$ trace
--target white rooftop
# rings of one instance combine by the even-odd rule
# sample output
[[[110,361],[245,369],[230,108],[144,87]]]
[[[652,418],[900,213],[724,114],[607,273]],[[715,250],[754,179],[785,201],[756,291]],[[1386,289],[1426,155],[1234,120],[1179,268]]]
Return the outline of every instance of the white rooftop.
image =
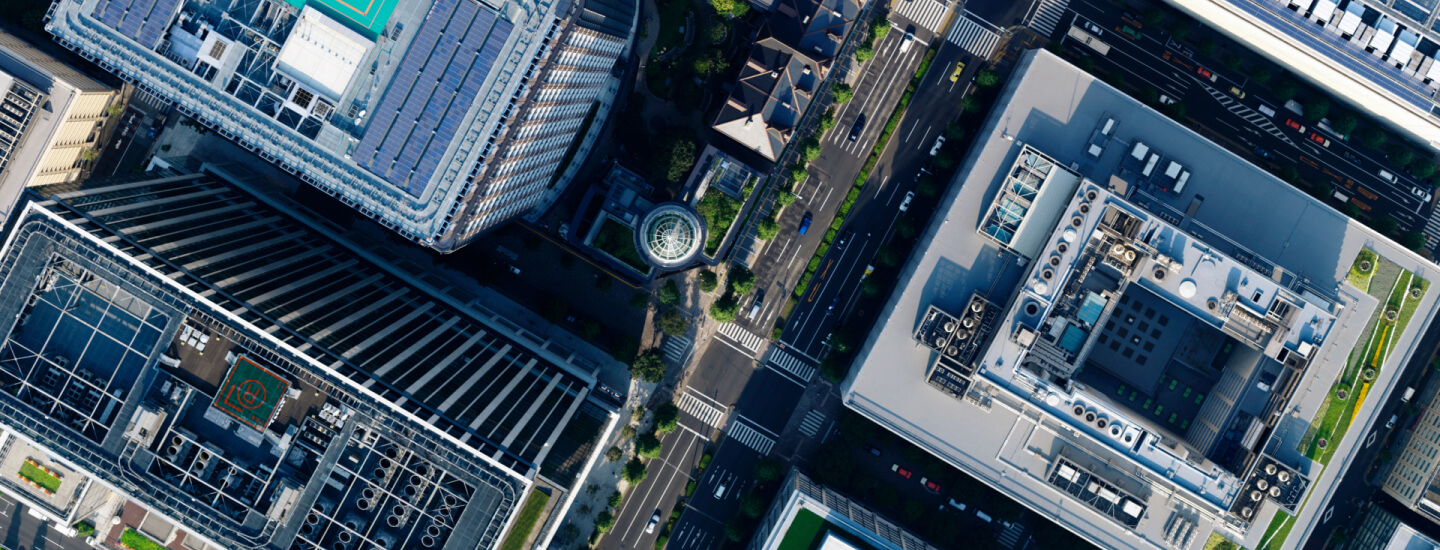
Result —
[[[844,539],[838,536],[833,532],[827,532],[821,544],[817,550],[859,550],[859,547],[849,543]]]
[[[278,60],[279,70],[314,91],[335,100],[340,98],[356,72],[361,61],[374,43],[310,6],[306,6],[281,50]]]

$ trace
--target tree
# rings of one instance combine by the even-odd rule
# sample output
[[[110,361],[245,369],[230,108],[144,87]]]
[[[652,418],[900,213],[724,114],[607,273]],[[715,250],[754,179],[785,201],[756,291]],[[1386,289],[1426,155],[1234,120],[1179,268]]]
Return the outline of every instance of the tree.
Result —
[[[1313,123],[1318,122],[1328,116],[1331,106],[1330,101],[1325,96],[1317,96],[1310,99],[1305,105],[1303,111],[1306,118]]]
[[[1123,73],[1117,72],[1112,72],[1105,75],[1104,80],[1113,87],[1118,88],[1122,88],[1126,86],[1127,81]]]
[[[1187,109],[1185,104],[1180,102],[1176,102],[1165,106],[1165,113],[1173,119],[1182,123],[1187,117]]]
[[[741,497],[740,502],[741,506],[740,511],[743,516],[753,519],[761,516],[764,512],[765,503],[763,499],[752,491],[746,493]]]
[[[688,330],[689,324],[688,320],[681,312],[674,308],[668,308],[657,317],[657,326],[662,333],[671,336],[681,336]]]
[[[1396,143],[1387,153],[1387,158],[1394,166],[1401,167],[1408,166],[1410,162],[1414,159],[1414,153],[1408,146]]]
[[[893,247],[889,247],[888,246],[880,249],[877,255],[877,260],[882,267],[893,267],[898,264],[900,258],[898,252],[895,251]]]
[[[1336,114],[1331,123],[1331,128],[1337,133],[1343,136],[1348,136],[1356,127],[1358,123],[1357,117],[1351,111],[1343,111]]]
[[[1436,170],[1436,166],[1430,158],[1424,157],[1415,157],[1408,166],[1409,171],[1418,178],[1422,179],[1426,179],[1432,176]]]
[[[660,154],[655,157],[660,164],[655,172],[663,174],[667,182],[680,182],[696,162],[696,147],[694,141],[681,137],[671,137],[663,141]]]
[[[607,502],[608,506],[612,508],[618,508],[622,504],[623,500],[623,495],[620,491],[616,490],[608,497]]]
[[[633,309],[645,309],[649,303],[649,297],[643,293],[636,293],[631,296],[629,303]]]
[[[840,353],[835,353],[825,356],[821,361],[820,368],[822,376],[832,383],[838,383],[842,381],[848,373],[850,358]]]
[[[707,79],[713,76],[721,74],[728,69],[728,63],[719,49],[712,49],[696,58],[693,63],[693,68],[697,76],[703,79]]]
[[[657,293],[657,297],[662,304],[672,306],[678,304],[680,300],[680,294],[677,283],[672,279],[667,279]]]
[[[741,517],[737,516],[729,520],[725,525],[725,534],[728,539],[733,542],[741,542],[745,537],[747,531]]]
[[[917,231],[917,225],[915,219],[908,215],[903,215],[896,219],[895,226],[896,235],[903,239],[907,240],[913,238]]]
[[[808,171],[805,164],[797,162],[790,165],[787,176],[793,182],[803,182],[808,176]]]
[[[581,322],[577,334],[584,340],[588,342],[593,342],[600,336],[600,325],[594,321],[587,320]]]
[[[1197,50],[1202,56],[1209,57],[1213,57],[1216,51],[1217,46],[1213,39],[1205,37],[1200,39],[1197,45]]]
[[[854,468],[854,463],[848,451],[838,441],[832,440],[825,443],[817,452],[813,460],[813,469],[815,476],[822,484],[834,486],[845,486],[849,484]]]
[[[880,284],[872,277],[866,277],[861,284],[861,290],[863,295],[867,297],[873,297],[878,295],[881,290]]]
[[[1293,79],[1287,78],[1283,78],[1272,87],[1272,91],[1277,101],[1286,102],[1294,98],[1298,92],[1298,85]]]
[[[834,107],[832,106],[823,113],[819,120],[819,128],[821,133],[827,132],[832,129],[836,124]]]
[[[1233,54],[1226,54],[1222,61],[1226,67],[1232,70],[1239,70],[1243,64],[1243,59],[1237,55]]]
[[[1176,20],[1169,25],[1168,30],[1173,38],[1177,41],[1185,41],[1192,30],[1189,22],[1180,20]]]
[[[761,220],[757,226],[757,238],[763,241],[768,241],[772,240],[778,235],[779,229],[779,223],[772,217],[768,217]]]
[[[648,383],[658,383],[663,379],[666,373],[666,367],[663,360],[663,351],[658,348],[652,348],[640,354],[632,364],[630,370],[632,378],[641,380]]]
[[[966,132],[965,128],[960,124],[956,122],[949,122],[944,129],[944,135],[946,140],[954,142],[957,142],[965,138]]]
[[[1272,78],[1272,72],[1268,65],[1261,64],[1253,69],[1250,74],[1252,80],[1260,84],[1267,84]]]
[[[794,193],[786,190],[780,190],[776,196],[776,203],[777,207],[782,208],[794,202],[796,197]]]
[[[728,25],[724,23],[715,23],[707,27],[705,31],[709,40],[712,44],[717,43],[724,39],[728,31]]]
[[[731,291],[738,295],[742,295],[749,294],[753,289],[755,281],[755,274],[743,266],[736,265],[732,266],[727,277],[727,283]]]
[[[710,0],[711,6],[720,14],[733,18],[743,17],[748,14],[750,7],[748,3],[744,0]]]
[[[700,289],[704,292],[712,292],[718,287],[718,277],[713,271],[706,269],[700,271],[697,276]]]
[[[634,438],[636,434],[636,428],[632,425],[627,425],[622,428],[621,433],[621,437],[624,439],[630,439]]]
[[[709,310],[710,317],[718,322],[724,323],[733,321],[737,316],[739,305],[738,300],[732,291],[727,293],[712,303]]]
[[[1164,10],[1157,7],[1152,7],[1145,10],[1142,17],[1143,21],[1147,26],[1156,27],[1165,22],[1167,15]]]
[[[1138,97],[1142,103],[1153,106],[1158,103],[1159,92],[1156,88],[1148,86],[1139,90]]]
[[[927,174],[917,180],[917,193],[923,197],[932,197],[938,194],[941,189],[941,184],[937,177]],[[942,153],[947,159],[950,157]]]
[[[659,458],[663,447],[661,443],[654,433],[644,433],[639,435],[635,439],[635,449],[638,456],[649,459]]]
[[[665,402],[656,407],[653,415],[656,433],[664,435],[677,429],[679,408],[672,402]]]
[[[843,82],[837,82],[832,85],[833,101],[835,105],[842,105],[849,102],[853,98],[854,92],[850,85]]]
[[[626,481],[632,485],[638,484],[644,480],[648,474],[646,466],[639,457],[632,457],[625,465],[622,472],[622,476]]]
[[[829,345],[833,351],[843,354],[847,353],[854,348],[856,338],[853,331],[846,329],[837,329],[831,336]]]
[[[623,457],[623,453],[621,449],[617,446],[612,446],[607,450],[606,454],[606,458],[608,462],[614,462],[618,461]]]
[[[1427,242],[1427,238],[1422,232],[1416,231],[1410,231],[1401,235],[1398,240],[1399,244],[1417,252],[1423,250]]]
[[[779,480],[784,473],[784,465],[779,460],[767,457],[756,462],[752,467],[754,479],[761,485],[767,484]]]
[[[978,113],[981,109],[980,105],[973,95],[967,95],[961,99],[961,107],[963,112],[970,113]]]
[[[800,155],[804,163],[808,163],[812,162],[820,156],[821,152],[821,144],[819,140],[816,136],[812,135],[803,140],[799,145]]]
[[[612,529],[615,523],[615,519],[612,513],[608,510],[606,510],[597,515],[594,524],[595,530],[600,533],[605,533]]]
[[[977,75],[975,79],[976,85],[982,88],[987,88],[995,86],[999,81],[998,75],[988,69],[982,69]]]
[[[874,57],[874,51],[872,46],[868,44],[862,44],[855,50],[855,55],[857,62],[863,63]]]
[[[1292,184],[1298,184],[1300,176],[1298,169],[1291,165],[1286,165],[1281,167],[1278,174],[1281,179]]]
[[[915,500],[906,500],[903,505],[901,516],[903,522],[909,524],[916,524],[923,516],[925,509],[924,505]]]
[[[1386,216],[1373,220],[1373,228],[1380,233],[1388,235],[1394,234],[1399,228],[1399,222],[1392,217]]]
[[[1389,136],[1387,132],[1375,126],[1367,126],[1358,131],[1357,136],[1362,146],[1372,150],[1378,150],[1384,147],[1389,141]]]

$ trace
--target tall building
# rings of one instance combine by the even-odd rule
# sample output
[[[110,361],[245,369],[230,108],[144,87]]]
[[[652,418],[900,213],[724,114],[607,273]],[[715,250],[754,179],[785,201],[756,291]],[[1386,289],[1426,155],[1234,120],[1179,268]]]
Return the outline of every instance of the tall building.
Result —
[[[1402,522],[1394,515],[1377,505],[1373,500],[1364,505],[1363,513],[1346,546],[1355,550],[1435,550],[1440,547],[1439,543]]]
[[[301,3],[273,0],[180,1],[90,0],[52,4],[47,27],[58,41],[151,94],[175,103],[179,110],[415,242],[447,252],[536,205],[555,174],[631,36],[637,13],[633,0],[593,0],[578,4],[548,0],[378,0],[362,9],[334,0]]]
[[[1440,406],[1440,394],[1436,393],[1437,386],[1432,384],[1415,397],[1413,403],[1421,408],[1421,412],[1415,421],[1402,450],[1395,458],[1382,486],[1383,491],[1408,507],[1428,516],[1440,524]]]
[[[600,455],[594,442],[616,423],[618,402],[596,382],[597,365],[451,293],[441,294],[351,248],[326,230],[259,201],[213,167],[201,173],[158,172],[35,187],[8,236],[0,276],[0,307],[11,322],[0,355],[0,427],[96,484],[216,548],[492,548],[508,530],[532,486],[545,485],[562,511],[582,474]],[[68,526],[75,511],[20,488],[11,492],[44,505]]]
[[[4,98],[4,108],[0,110],[0,192],[0,211],[9,212],[25,186],[73,181],[87,175],[110,117],[109,110],[120,101],[118,90],[82,73],[15,35],[0,29],[0,92]]]
[[[782,541],[792,541],[800,547],[818,548],[824,550],[856,550],[866,548],[889,550],[937,550],[934,546],[862,505],[816,482],[794,468],[780,484],[780,490],[761,519],[746,550],[776,550],[781,547]]]
[[[1400,366],[1429,358],[1418,339],[1440,311],[1429,283],[1437,268],[1429,262],[1042,49],[1022,56],[913,253],[842,388],[845,405],[1102,548],[1200,550],[1215,534],[1247,547],[1296,548],[1319,521],[1345,460],[1360,447],[1380,403],[1395,393]],[[1325,420],[1335,404],[1356,403],[1348,431]],[[1274,535],[1271,522],[1289,522],[1288,534]]]

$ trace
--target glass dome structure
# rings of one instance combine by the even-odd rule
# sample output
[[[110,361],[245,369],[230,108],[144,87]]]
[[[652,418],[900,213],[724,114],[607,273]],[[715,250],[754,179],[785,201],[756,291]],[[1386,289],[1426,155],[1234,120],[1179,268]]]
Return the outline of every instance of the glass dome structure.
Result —
[[[705,239],[705,228],[702,220],[697,214],[682,203],[671,202],[658,205],[644,216],[636,232],[637,246],[650,264],[660,268],[673,268],[687,265],[697,256]]]

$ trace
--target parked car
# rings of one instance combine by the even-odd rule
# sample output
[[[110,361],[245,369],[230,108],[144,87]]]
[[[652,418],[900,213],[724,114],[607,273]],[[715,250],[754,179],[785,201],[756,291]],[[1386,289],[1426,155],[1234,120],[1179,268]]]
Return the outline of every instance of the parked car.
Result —
[[[865,115],[862,113],[857,116],[848,136],[848,140],[851,142],[855,142],[860,136],[863,131],[865,125],[866,119]]]
[[[804,235],[807,231],[811,224],[812,220],[812,213],[807,212],[803,217],[798,228],[798,235]]]
[[[1398,419],[1398,415],[1392,415],[1387,422],[1385,426],[1387,430],[1393,429]],[[908,475],[905,477],[909,477]]]
[[[845,247],[853,236],[853,230],[846,230],[839,235],[836,239],[833,248],[838,251],[843,251]]]
[[[1218,80],[1218,76],[1214,74],[1209,70],[1202,66],[1197,67],[1197,74],[1203,78],[1214,82]]]
[[[899,51],[901,53],[905,53],[910,47],[914,40],[914,36],[912,32],[906,32],[903,38]]]
[[[1268,105],[1260,104],[1262,105],[1257,106],[1257,110],[1261,113],[1268,117],[1272,117],[1272,118],[1276,115],[1276,111]]]
[[[1330,144],[1330,140],[1316,132],[1312,132],[1308,139],[1313,142],[1322,146],[1328,148]]]
[[[1140,18],[1134,14],[1128,11],[1122,11],[1122,21],[1138,28],[1143,28],[1143,24]]]
[[[1231,94],[1238,98],[1242,99],[1246,97],[1246,93],[1237,86],[1231,86],[1229,90]]]
[[[950,77],[950,82],[958,82],[958,80],[965,67],[965,62],[957,62],[957,63]]]
[[[508,269],[511,273],[515,275],[520,275],[522,271],[518,268],[512,265],[507,265]]]
[[[908,210],[908,207],[912,201],[914,196],[914,191],[908,191],[899,206],[899,211],[904,212]]]
[[[1092,22],[1086,21],[1083,25],[1084,29],[1092,34],[1097,37],[1103,36],[1103,30]]]
[[[931,149],[929,154],[932,156],[935,156],[941,148],[945,141],[945,137],[940,134]]]
[[[1129,37],[1134,40],[1140,40],[1143,36],[1140,31],[1128,25],[1122,26],[1121,32]]]
[[[659,509],[656,509],[652,515],[646,527],[646,534],[653,534],[659,522],[661,517],[661,513]]]
[[[1357,164],[1361,162],[1359,158],[1349,150],[1342,151],[1342,156],[1346,159]]]
[[[1293,129],[1302,134],[1304,134],[1306,129],[1304,125],[1292,119],[1287,119],[1285,125],[1290,128]]]
[[[866,451],[873,455],[877,457],[882,456],[882,452],[877,446],[867,444],[865,447]]]
[[[761,289],[756,292],[748,318],[753,320],[761,311],[765,294],[765,289]]]
[[[935,482],[927,479],[929,478],[922,477],[920,481],[922,485],[928,491],[935,494],[939,494],[942,488]]]
[[[892,471],[903,477],[908,479],[912,477],[912,472],[906,469],[901,467],[897,464],[892,464]]]

